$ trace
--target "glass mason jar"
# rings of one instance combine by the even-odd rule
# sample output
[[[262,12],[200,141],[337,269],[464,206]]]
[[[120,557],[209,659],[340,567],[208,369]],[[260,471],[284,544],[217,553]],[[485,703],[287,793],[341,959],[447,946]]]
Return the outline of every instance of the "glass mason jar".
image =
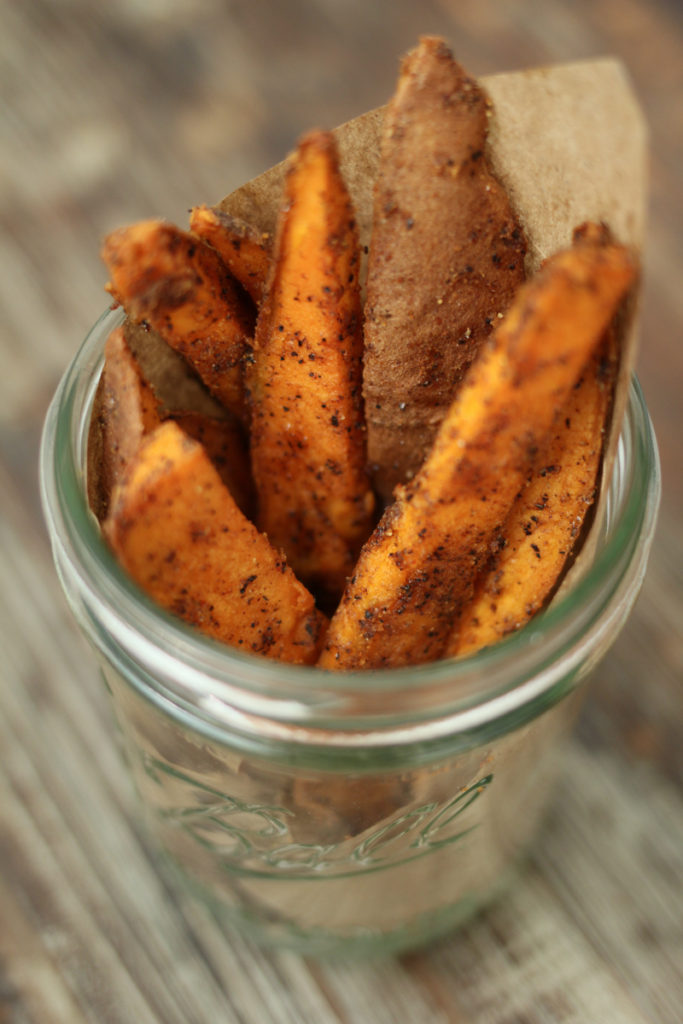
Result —
[[[96,651],[149,829],[187,886],[208,901],[223,920],[256,938],[315,954],[390,951],[414,947],[454,927],[497,893],[530,843],[553,781],[558,741],[573,721],[587,676],[617,636],[641,586],[654,529],[660,486],[656,445],[641,392],[634,382],[592,563],[573,588],[523,630],[472,657],[394,670],[340,674],[283,664],[239,652],[198,634],[150,602],[123,572],[106,546],[86,500],[86,463],[89,417],[102,364],[104,340],[122,316],[109,310],[95,325],[64,377],[46,418],[41,457],[42,495],[58,573],[76,620]]]

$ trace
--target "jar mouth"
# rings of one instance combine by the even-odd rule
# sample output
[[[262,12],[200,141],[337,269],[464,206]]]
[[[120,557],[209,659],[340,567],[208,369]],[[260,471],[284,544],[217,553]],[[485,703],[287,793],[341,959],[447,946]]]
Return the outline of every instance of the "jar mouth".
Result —
[[[89,334],[62,379],[47,414],[41,446],[40,471],[43,507],[59,575],[77,621],[107,660],[156,703],[203,721],[214,731],[261,728],[265,721],[291,739],[301,729],[310,743],[311,730],[343,735],[345,745],[368,741],[368,731],[388,739],[423,723],[429,732],[475,728],[536,700],[549,700],[558,687],[569,687],[578,667],[598,658],[606,646],[601,640],[611,623],[615,630],[626,618],[642,582],[655,524],[661,487],[656,441],[640,387],[634,378],[608,491],[604,521],[599,524],[595,557],[576,583],[522,629],[469,657],[437,661],[412,667],[333,673],[313,667],[284,664],[234,649],[202,635],[149,600],[121,568],[108,547],[88,503],[86,473],[90,414],[103,362],[103,344],[111,330],[124,319],[119,308],[105,312]]]

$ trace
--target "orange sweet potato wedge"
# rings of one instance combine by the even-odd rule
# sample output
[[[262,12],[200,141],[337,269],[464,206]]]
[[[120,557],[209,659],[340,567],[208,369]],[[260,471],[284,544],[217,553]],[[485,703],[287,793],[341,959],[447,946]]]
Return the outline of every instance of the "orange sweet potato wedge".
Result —
[[[283,549],[290,564],[300,579],[320,592],[338,598],[363,542],[371,532],[374,501],[366,471],[365,441],[361,389],[362,334],[358,277],[359,255],[354,215],[338,166],[335,142],[329,132],[315,132],[303,137],[291,161],[285,182],[284,195],[275,243],[273,269],[255,331],[253,364],[248,367],[247,380],[251,405],[251,455],[258,500],[258,522],[276,547]]]
[[[405,57],[395,93],[386,110],[374,200],[373,225],[368,262],[365,338],[364,394],[368,429],[368,455],[374,486],[387,502],[396,483],[405,482],[417,471],[463,378],[483,342],[507,308],[524,277],[525,236],[506,193],[491,171],[487,153],[489,100],[483,88],[461,68],[442,39],[426,37]]]
[[[328,669],[365,669],[422,663],[442,657],[457,615],[472,594],[477,575],[486,562],[491,547],[528,475],[533,459],[554,426],[594,348],[598,344],[638,272],[633,252],[591,231],[549,259],[533,280],[522,287],[503,321],[481,353],[445,417],[425,463],[411,483],[397,490],[396,502],[387,509],[371,539],[365,545],[341,603],[330,624],[319,665]]]
[[[256,305],[260,304],[270,268],[271,252],[271,239],[268,234],[259,232],[241,220],[221,211],[217,208],[200,205],[190,211],[190,230],[209,244],[217,251],[230,271],[252,298]]]
[[[446,650],[446,656],[464,656],[492,644],[526,624],[547,602],[555,590],[579,540],[595,499],[599,479],[605,431],[611,405],[616,369],[616,344],[611,329],[591,358],[555,424],[549,440],[543,445],[526,486],[515,502],[493,545],[493,551],[475,586],[473,597],[461,611],[449,638]]]
[[[201,445],[186,435],[178,425],[169,420],[146,436],[124,479],[115,490],[103,532],[120,562],[139,586],[161,606],[211,637],[251,653],[298,664],[315,662],[325,619],[315,608],[313,597],[296,578],[283,559],[239,509]]]
[[[249,347],[254,320],[250,301],[212,248],[192,235],[164,221],[147,220],[113,231],[105,240],[101,254],[111,277],[108,289],[134,323],[149,323],[170,346],[184,356],[214,396],[228,409],[243,419],[246,413],[243,378],[243,358]]]

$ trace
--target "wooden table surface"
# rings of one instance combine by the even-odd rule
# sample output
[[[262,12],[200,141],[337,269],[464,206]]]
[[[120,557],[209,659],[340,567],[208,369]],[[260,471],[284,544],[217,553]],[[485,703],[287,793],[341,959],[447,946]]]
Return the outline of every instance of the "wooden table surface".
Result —
[[[683,9],[678,0],[423,0],[119,0],[0,0],[0,503],[0,652],[0,1023],[5,1024],[229,1024],[448,1021],[472,1024],[679,1024],[683,1019],[683,599],[681,554],[683,327]],[[555,800],[520,882],[506,897],[452,938],[418,954],[374,964],[316,964],[223,936],[205,910],[168,892],[156,873],[118,755],[91,656],[77,635],[57,582],[39,508],[36,465],[41,420],[60,373],[105,302],[98,244],[106,230],[140,217],[159,215],[183,222],[190,204],[217,199],[283,156],[303,129],[338,123],[389,98],[400,55],[424,32],[441,32],[475,75],[603,54],[623,57],[650,123],[652,151],[651,208],[639,372],[660,441],[665,490],[649,573],[633,616],[595,681],[567,754]]]

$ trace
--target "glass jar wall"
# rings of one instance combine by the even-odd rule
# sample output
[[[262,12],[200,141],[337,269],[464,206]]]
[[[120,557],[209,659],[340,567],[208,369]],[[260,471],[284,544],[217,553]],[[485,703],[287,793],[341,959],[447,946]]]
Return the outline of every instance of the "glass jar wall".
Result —
[[[389,951],[413,947],[455,926],[498,891],[531,841],[552,785],[560,740],[573,722],[586,679],[618,634],[638,594],[654,529],[660,486],[656,446],[642,395],[634,382],[592,561],[575,585],[526,628],[473,657],[404,669],[337,675],[248,656],[202,637],[149,602],[118,566],[102,538],[87,501],[87,445],[89,418],[101,367],[104,341],[121,314],[109,311],[94,327],[61,383],[46,420],[41,457],[43,502],[57,568],[74,616],[96,651],[148,826],[177,875],[227,921],[260,940],[277,942],[310,953]]]

